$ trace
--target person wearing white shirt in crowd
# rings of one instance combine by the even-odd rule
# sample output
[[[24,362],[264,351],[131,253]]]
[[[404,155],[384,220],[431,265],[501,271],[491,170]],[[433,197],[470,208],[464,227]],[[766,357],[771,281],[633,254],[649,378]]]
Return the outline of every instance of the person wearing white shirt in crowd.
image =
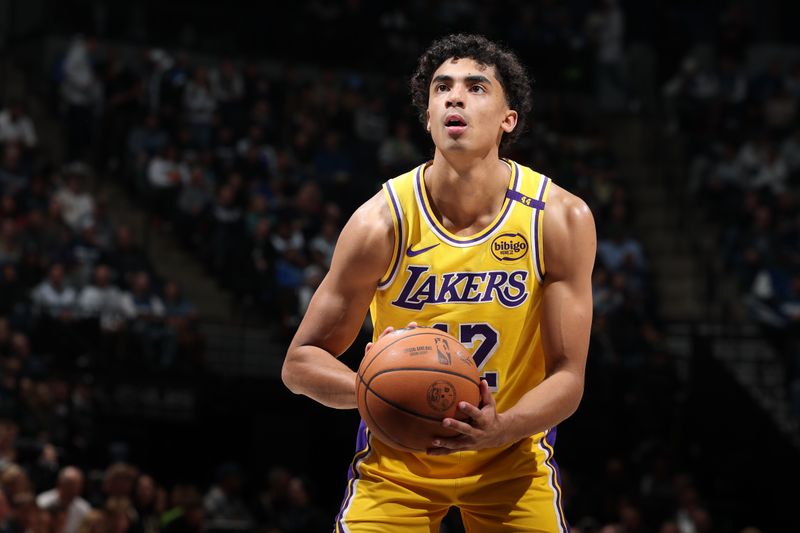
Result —
[[[11,142],[19,143],[29,150],[37,146],[38,140],[33,122],[24,112],[23,105],[19,102],[13,102],[8,107],[0,112],[0,143],[4,144]]]
[[[90,221],[94,211],[94,199],[83,187],[81,180],[84,170],[77,165],[66,168],[66,183],[56,192],[55,197],[61,207],[62,217],[65,223],[74,231],[79,231],[86,223]]]
[[[47,278],[34,288],[32,295],[35,310],[60,320],[70,320],[74,314],[77,295],[75,289],[69,286],[64,284],[64,266],[59,263],[55,263],[50,267]]]
[[[36,499],[37,506],[44,511],[63,509],[67,512],[63,529],[63,533],[77,533],[84,518],[91,509],[89,503],[80,496],[83,490],[84,477],[82,471],[73,466],[67,466],[60,471],[56,487],[38,495]]]
[[[101,264],[95,268],[93,284],[88,285],[82,289],[78,298],[78,308],[85,317],[98,317],[101,330],[109,332],[119,331],[128,317],[124,303],[125,292],[111,283],[111,270],[107,265]],[[127,313],[132,309],[128,308]]]
[[[150,186],[158,190],[171,189],[181,184],[189,181],[189,169],[187,165],[178,159],[178,154],[177,150],[174,146],[170,146],[165,149],[164,154],[160,154],[151,159],[147,172],[148,179]]]

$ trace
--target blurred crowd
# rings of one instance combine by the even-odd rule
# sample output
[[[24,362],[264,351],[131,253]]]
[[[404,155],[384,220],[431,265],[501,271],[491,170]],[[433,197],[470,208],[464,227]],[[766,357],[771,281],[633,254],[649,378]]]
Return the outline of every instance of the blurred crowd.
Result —
[[[175,482],[116,461],[101,470],[91,466],[96,383],[113,374],[192,375],[203,370],[204,343],[197,312],[178,281],[158,275],[159,257],[149,257],[130,226],[115,222],[99,184],[121,185],[134,205],[147,212],[150,229],[173,236],[242,307],[266,317],[282,340],[290,338],[328,267],[340,228],[354,208],[377,191],[381,182],[430,158],[433,150],[411,106],[404,77],[373,72],[323,67],[302,68],[290,61],[274,63],[163,48],[111,45],[87,35],[74,35],[53,64],[47,110],[62,129],[65,165],[53,164],[53,154],[43,153],[27,100],[0,102],[0,281],[4,296],[0,301],[0,406],[6,419],[0,426],[0,530],[48,532],[250,531],[287,533],[328,530],[341,492],[314,493],[310,486],[328,484],[275,467],[262,482],[248,477],[247,465],[202,465],[218,475],[205,486]],[[636,212],[596,112],[635,113],[640,104],[630,87],[625,58],[626,15],[619,3],[609,0],[586,6],[579,2],[522,2],[506,39],[536,71],[534,124],[507,156],[545,173],[590,204],[598,225],[598,253],[593,278],[594,319],[581,435],[593,441],[613,426],[620,440],[599,445],[592,467],[563,471],[567,512],[576,532],[702,533],[726,523],[726,512],[680,450],[684,388],[670,353],[664,349],[646,246],[635,232]],[[794,124],[797,68],[746,74],[741,57],[705,68],[691,58],[665,89],[672,130],[695,138],[692,189],[725,231],[726,256],[736,268],[746,292],[769,276],[770,308],[789,325],[795,311],[781,291],[800,290],[792,275],[775,276],[781,263],[766,261],[772,254],[793,262],[791,237],[797,220],[792,185],[797,173],[799,135]],[[372,8],[350,1],[343,8],[312,1],[304,24],[318,24],[321,32],[362,21]],[[417,55],[408,20],[422,4],[383,15],[378,26],[390,28],[382,43],[407,58]],[[498,16],[472,17],[475,2],[444,2],[429,20],[491,25]],[[442,531],[459,532],[457,517],[449,516]]]
[[[186,533],[220,532],[314,533],[328,529],[329,521],[312,501],[309,481],[279,466],[271,468],[263,480],[247,479],[241,464],[228,462],[212,467],[213,475],[205,486],[178,480],[165,485],[156,473],[152,475],[123,460],[115,460],[106,466],[86,468],[64,463],[55,446],[47,445],[35,454],[20,444],[18,437],[21,428],[11,419],[0,419],[0,530],[9,533]]]
[[[756,57],[749,56],[738,47],[717,45],[694,49],[685,58],[680,69],[663,88],[670,115],[668,132],[682,138],[690,162],[688,188],[690,200],[701,208],[713,232],[724,271],[731,273],[738,290],[736,304],[745,310],[747,318],[759,324],[783,361],[784,381],[796,415],[800,415],[800,261],[800,131],[798,119],[800,100],[800,51],[778,46],[764,50]],[[727,295],[717,293],[716,298],[723,300]]]

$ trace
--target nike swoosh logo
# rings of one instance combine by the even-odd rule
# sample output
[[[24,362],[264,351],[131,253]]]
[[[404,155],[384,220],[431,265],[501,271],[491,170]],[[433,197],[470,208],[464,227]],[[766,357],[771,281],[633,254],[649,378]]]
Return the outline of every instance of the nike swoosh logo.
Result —
[[[437,243],[428,247],[417,250],[412,250],[412,246],[409,246],[405,254],[409,257],[414,257],[424,253],[438,246],[441,243]]]

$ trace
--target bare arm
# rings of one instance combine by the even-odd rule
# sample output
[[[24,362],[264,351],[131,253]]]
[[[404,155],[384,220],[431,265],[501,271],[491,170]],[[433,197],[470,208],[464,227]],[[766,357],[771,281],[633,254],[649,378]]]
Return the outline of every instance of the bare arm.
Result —
[[[523,395],[515,405],[503,413],[497,413],[494,399],[485,381],[481,383],[481,408],[462,402],[459,406],[460,410],[473,420],[470,424],[451,418],[443,419],[443,425],[459,431],[461,436],[444,439],[434,439],[428,453],[435,455],[449,454],[453,451],[503,446],[551,428],[575,412],[582,397],[592,315],[591,275],[596,254],[596,234],[592,215],[584,201],[556,186],[549,196],[544,225],[544,255],[547,269],[543,295],[541,326],[547,376],[541,383]]]
[[[584,201],[557,187],[550,194],[543,227],[546,274],[543,296],[542,321],[542,334],[546,365],[546,378],[536,387],[524,395],[516,405],[501,415],[506,420],[507,442],[512,442],[552,427],[573,414],[579,405],[583,392],[585,370],[592,318],[592,297],[591,276],[596,256],[596,232],[592,215]]]
[[[327,406],[343,409],[356,408],[355,387],[355,373],[338,358],[354,341],[363,322],[378,283],[390,264],[394,240],[394,229],[388,205],[381,191],[359,208],[345,226],[337,243],[330,270],[312,298],[307,311],[288,349],[282,370],[282,381],[293,393],[305,395]]]

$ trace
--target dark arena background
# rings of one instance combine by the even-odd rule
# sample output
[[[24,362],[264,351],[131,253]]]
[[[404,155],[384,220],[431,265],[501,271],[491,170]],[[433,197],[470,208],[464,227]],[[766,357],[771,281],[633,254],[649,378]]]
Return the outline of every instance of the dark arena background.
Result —
[[[565,511],[574,531],[612,533],[800,532],[800,350],[800,120],[800,4],[792,1],[400,1],[328,0],[284,2],[0,0],[0,531],[12,533],[329,532],[343,495],[358,422],[357,411],[335,411],[287,391],[279,377],[286,346],[327,268],[338,233],[355,207],[375,193],[383,181],[429,158],[433,147],[411,106],[408,82],[418,56],[435,38],[454,32],[479,32],[516,50],[534,78],[534,114],[510,157],[547,174],[591,205],[600,239],[593,279],[594,317],[584,397],[578,412],[559,427],[556,458],[563,476]],[[354,369],[371,334],[368,323],[343,360]],[[441,527],[445,533],[464,531],[453,512]]]

